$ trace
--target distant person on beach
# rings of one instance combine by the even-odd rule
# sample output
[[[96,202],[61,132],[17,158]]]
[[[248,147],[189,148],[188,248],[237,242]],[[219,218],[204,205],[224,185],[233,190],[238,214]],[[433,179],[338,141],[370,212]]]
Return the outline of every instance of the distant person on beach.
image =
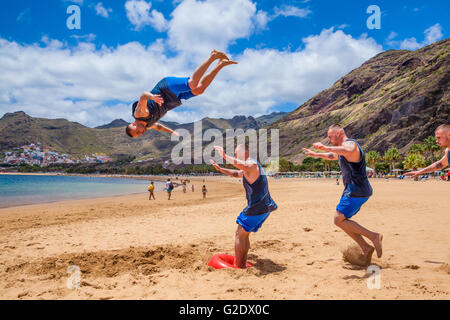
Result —
[[[188,77],[167,77],[160,80],[151,92],[144,92],[140,97],[139,101],[134,102],[132,106],[132,115],[135,121],[126,127],[126,134],[130,137],[134,138],[144,134],[147,130],[151,129],[168,132],[174,135],[179,135],[174,131],[158,122],[167,112],[181,105],[181,99],[186,100],[202,94],[211,83],[222,68],[231,64],[238,63],[229,59],[224,53],[213,49],[210,55],[193,73],[192,78]],[[219,61],[210,72],[204,75],[212,63],[217,60]]]
[[[332,125],[328,131],[328,138],[332,146],[326,146],[319,142],[312,145],[317,150],[329,151],[325,153],[317,153],[305,148],[302,149],[308,156],[330,160],[339,160],[343,181],[345,188],[340,201],[336,208],[336,212],[334,218],[334,223],[349,235],[362,249],[366,266],[370,264],[373,252],[376,250],[378,258],[382,256],[382,235],[371,231],[363,227],[356,222],[349,219],[359,212],[361,207],[369,198],[373,192],[367,176],[365,155],[359,144],[353,139],[349,139],[346,135],[344,129],[338,125]],[[370,245],[364,240],[363,236],[367,238],[373,243],[374,247]]]
[[[407,176],[411,176],[412,178],[416,178],[427,173],[442,170],[450,165],[450,124],[443,124],[438,127],[435,132],[435,136],[437,144],[442,148],[445,148],[445,152],[443,157],[438,161],[423,169],[418,171],[412,171],[404,174]]]
[[[186,193],[187,189],[186,180],[182,180],[182,183],[183,193]]]
[[[191,187],[193,193],[194,191],[194,185],[192,183]]]
[[[336,178],[336,185],[339,185],[340,184],[339,179],[340,178]]]
[[[149,200],[151,200],[152,196],[154,200],[156,200],[154,194],[154,183],[152,180],[151,183],[148,187],[149,195]]]
[[[205,199],[206,198],[207,190],[206,186],[204,184],[202,188],[203,199]]]
[[[229,176],[237,178],[242,178],[248,204],[238,216],[236,222],[238,225],[235,236],[235,266],[242,268],[246,267],[247,256],[250,246],[249,236],[251,232],[257,232],[269,216],[271,212],[277,209],[277,205],[273,200],[270,195],[268,187],[268,180],[261,165],[256,161],[249,158],[249,150],[248,145],[237,145],[234,157],[226,155],[222,147],[215,146],[216,151],[228,162],[239,170],[228,169],[220,167],[216,162],[210,160],[211,164],[219,171]]]
[[[168,200],[171,200],[171,192],[173,191],[174,187],[173,183],[171,182],[170,178],[169,178],[166,183],[166,190],[168,194]]]

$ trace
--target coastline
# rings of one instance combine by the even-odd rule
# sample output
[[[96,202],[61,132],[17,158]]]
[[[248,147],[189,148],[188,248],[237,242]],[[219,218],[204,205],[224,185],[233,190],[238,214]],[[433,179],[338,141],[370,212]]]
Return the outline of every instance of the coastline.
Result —
[[[55,173],[0,173],[0,175],[42,176],[65,176],[82,177],[105,178],[115,178],[136,180],[140,180],[160,182],[162,185],[167,181],[166,177],[172,177],[170,176],[131,175],[127,175],[119,174],[121,175],[105,174],[77,174]],[[0,209],[10,208],[24,206],[28,206],[38,204],[48,204],[57,202],[71,200],[63,197],[60,199],[49,200],[25,201],[22,203],[0,204]],[[86,196],[82,196],[78,195],[74,196],[72,200],[99,199],[103,199],[111,197],[117,197],[138,194],[148,194],[147,190],[140,192],[128,192],[115,195],[107,194],[102,195]],[[173,182],[175,189],[182,185],[174,180]],[[154,194],[164,191],[164,189],[160,190],[156,189]]]

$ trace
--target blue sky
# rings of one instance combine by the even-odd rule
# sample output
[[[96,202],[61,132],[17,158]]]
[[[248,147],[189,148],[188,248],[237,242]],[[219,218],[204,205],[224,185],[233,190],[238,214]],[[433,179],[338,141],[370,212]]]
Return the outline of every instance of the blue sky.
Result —
[[[22,110],[34,116],[49,117],[62,117],[91,126],[98,125],[120,117],[130,121],[129,104],[144,90],[149,90],[162,77],[172,75],[189,76],[197,64],[205,58],[213,47],[223,50],[239,61],[239,65],[223,72],[203,96],[190,100],[181,107],[167,115],[167,119],[182,122],[200,119],[205,116],[230,117],[236,114],[259,115],[274,111],[290,111],[377,53],[389,49],[406,49],[413,50],[448,36],[450,1],[350,1],[288,0],[284,1],[252,0],[200,0],[156,1],[132,0],[125,1],[67,0],[28,1],[24,0],[3,0],[0,5],[0,69],[7,70],[0,78],[0,116],[7,112]],[[74,4],[81,8],[81,30],[70,30],[66,27],[67,7]],[[366,12],[368,5],[378,5],[381,10],[381,29],[368,30],[366,22],[369,16]]]

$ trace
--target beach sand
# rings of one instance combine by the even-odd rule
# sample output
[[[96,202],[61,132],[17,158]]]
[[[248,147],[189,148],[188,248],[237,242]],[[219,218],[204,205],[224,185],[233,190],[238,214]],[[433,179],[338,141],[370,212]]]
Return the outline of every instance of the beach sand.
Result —
[[[333,217],[343,186],[337,186],[334,179],[309,180],[301,179],[269,180],[270,192],[280,208],[272,213],[258,233],[252,234],[249,261],[255,265],[247,269],[228,269],[216,270],[207,266],[209,258],[216,253],[234,253],[235,218],[246,204],[242,184],[236,179],[221,177],[207,177],[206,182],[209,193],[204,201],[201,195],[202,178],[191,178],[197,192],[192,193],[189,185],[185,195],[179,187],[173,193],[173,200],[167,201],[166,193],[156,192],[157,201],[149,201],[147,193],[108,198],[68,201],[0,209],[0,298],[5,299],[449,299],[450,295],[450,214],[450,183],[439,181],[420,182],[372,180],[374,195],[353,219],[370,229],[384,233],[384,256],[379,259],[374,255],[373,264],[380,268],[380,289],[369,289],[367,285],[368,276],[366,269],[343,260],[343,254],[354,242],[333,224]],[[81,274],[81,288],[69,289],[66,283],[74,277],[66,271],[72,265],[79,267]]]

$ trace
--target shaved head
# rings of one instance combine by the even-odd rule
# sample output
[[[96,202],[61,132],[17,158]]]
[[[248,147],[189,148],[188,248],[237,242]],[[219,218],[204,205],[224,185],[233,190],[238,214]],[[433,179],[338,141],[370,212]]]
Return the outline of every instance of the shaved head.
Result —
[[[450,124],[443,124],[439,126],[436,130],[436,131],[441,130],[445,132],[450,132]]]
[[[438,145],[442,148],[450,148],[450,124],[442,124],[436,129],[435,134],[436,141]]]
[[[328,132],[328,138],[330,143],[334,146],[341,146],[346,137],[344,129],[339,125],[337,124],[330,126]]]
[[[337,124],[333,124],[335,125],[331,125],[329,128],[329,132],[330,130],[333,131],[338,131],[345,132],[343,128],[339,125]]]

